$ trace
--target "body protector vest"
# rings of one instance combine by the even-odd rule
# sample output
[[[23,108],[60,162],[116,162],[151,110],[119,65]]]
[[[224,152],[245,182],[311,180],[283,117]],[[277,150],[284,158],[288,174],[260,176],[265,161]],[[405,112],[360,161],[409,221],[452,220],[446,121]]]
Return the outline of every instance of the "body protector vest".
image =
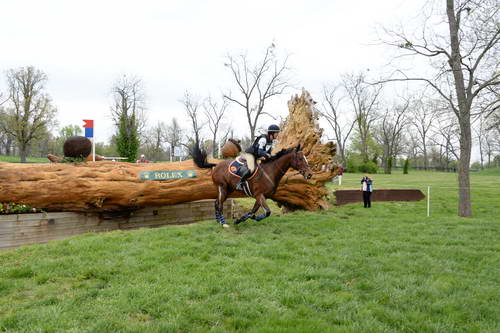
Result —
[[[255,139],[254,143],[248,148],[245,152],[252,154],[258,158],[261,157],[266,157],[266,155],[271,153],[272,149],[272,142],[267,135],[263,134]]]

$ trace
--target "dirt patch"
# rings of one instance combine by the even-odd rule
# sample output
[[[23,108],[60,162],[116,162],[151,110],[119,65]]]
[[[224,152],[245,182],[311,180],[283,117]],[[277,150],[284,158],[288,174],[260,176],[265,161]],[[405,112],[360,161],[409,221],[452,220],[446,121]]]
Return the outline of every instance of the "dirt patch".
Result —
[[[382,190],[374,190],[371,197],[371,201],[419,201],[425,198],[425,196],[420,190],[416,189],[384,189]],[[349,203],[359,202],[363,202],[362,191],[358,190],[335,190],[334,194],[336,198],[336,205],[343,205]]]

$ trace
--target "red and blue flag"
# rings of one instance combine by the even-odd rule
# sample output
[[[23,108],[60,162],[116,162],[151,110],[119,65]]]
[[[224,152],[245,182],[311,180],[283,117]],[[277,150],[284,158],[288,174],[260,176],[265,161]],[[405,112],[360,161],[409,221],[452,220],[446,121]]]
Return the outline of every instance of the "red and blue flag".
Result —
[[[93,138],[93,133],[94,127],[93,120],[83,120],[85,123],[83,127],[85,128],[85,137],[89,138]]]

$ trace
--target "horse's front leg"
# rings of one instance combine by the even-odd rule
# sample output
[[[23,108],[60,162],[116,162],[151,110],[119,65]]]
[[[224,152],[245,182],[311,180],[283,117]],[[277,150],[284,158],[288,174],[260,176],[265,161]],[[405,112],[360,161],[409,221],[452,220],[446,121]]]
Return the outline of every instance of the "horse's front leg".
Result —
[[[271,211],[266,202],[265,196],[262,194],[258,196],[257,199],[256,203],[257,203],[264,209],[264,213],[257,216],[252,217],[255,221],[259,221],[270,216],[271,215]]]
[[[260,206],[260,205],[256,199],[256,201],[251,211],[250,211],[236,220],[235,221],[234,223],[237,224],[243,222],[249,218],[255,219],[255,213],[256,213]]]
[[[227,197],[227,192],[225,188],[221,185],[219,185],[218,188],[218,196],[216,200],[215,201],[215,211],[216,221],[222,225],[224,227],[229,227],[229,226],[225,221],[225,219],[223,213],[223,204]]]

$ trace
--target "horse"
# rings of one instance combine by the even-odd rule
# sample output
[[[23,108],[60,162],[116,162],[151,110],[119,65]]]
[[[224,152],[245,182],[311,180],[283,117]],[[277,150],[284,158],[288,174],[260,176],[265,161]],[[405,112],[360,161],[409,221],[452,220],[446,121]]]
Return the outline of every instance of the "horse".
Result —
[[[290,167],[296,170],[306,179],[310,179],[312,175],[308,162],[299,144],[297,147],[283,149],[263,162],[257,165],[256,169],[252,176],[248,180],[248,186],[245,191],[245,195],[254,197],[256,201],[252,209],[234,222],[236,224],[243,222],[250,218],[256,221],[260,221],[270,216],[271,212],[266,202],[266,198],[268,198],[274,194],[282,178]],[[234,160],[226,160],[216,164],[207,162],[207,154],[195,145],[192,151],[193,160],[197,167],[207,169],[212,167],[212,180],[218,189],[218,196],[215,202],[215,213],[216,221],[224,227],[228,227],[223,214],[223,204],[229,195],[236,190],[236,185],[239,181],[239,177],[229,172],[229,167]],[[255,216],[260,207],[264,208],[264,213]]]

